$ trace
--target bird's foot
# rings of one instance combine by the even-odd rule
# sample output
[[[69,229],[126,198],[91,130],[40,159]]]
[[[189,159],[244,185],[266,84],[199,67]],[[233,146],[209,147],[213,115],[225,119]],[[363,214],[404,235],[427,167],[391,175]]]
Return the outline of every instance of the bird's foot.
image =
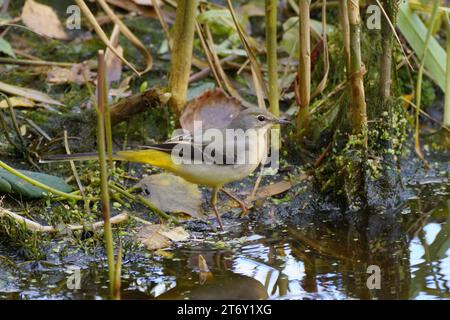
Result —
[[[242,210],[241,217],[245,216],[248,213],[249,209],[246,203],[238,198],[238,197],[234,195],[230,192],[224,189],[221,189],[224,193],[239,205]]]
[[[222,231],[224,230],[223,225],[220,214],[218,210],[216,205],[214,204],[210,205],[212,206],[213,210],[215,213],[219,226]]]

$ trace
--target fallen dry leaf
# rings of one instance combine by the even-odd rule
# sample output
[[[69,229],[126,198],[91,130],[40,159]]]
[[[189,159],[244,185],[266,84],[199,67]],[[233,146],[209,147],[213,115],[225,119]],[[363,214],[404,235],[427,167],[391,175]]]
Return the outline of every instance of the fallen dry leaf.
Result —
[[[36,104],[32,101],[26,98],[22,97],[9,97],[10,102],[13,107],[23,107],[28,108],[36,106],[34,105]],[[0,109],[8,108],[8,105],[6,100],[4,98],[0,103]]]
[[[140,229],[137,235],[138,240],[145,245],[148,250],[155,250],[170,247],[170,239],[165,236],[160,234],[158,231],[162,228],[161,225],[155,224],[157,225],[147,225]]]
[[[67,68],[57,67],[53,67],[47,72],[47,76],[46,81],[50,83],[59,84],[70,82],[71,74],[71,70]]]
[[[95,74],[90,71],[88,65],[83,63],[79,63],[72,66],[72,68],[52,67],[47,73],[47,82],[57,84],[69,83],[74,82],[78,84],[83,84],[87,81],[91,82],[95,79]]]
[[[171,229],[164,227],[159,232],[160,234],[165,236],[171,240],[175,242],[186,241],[189,237],[189,233],[185,231],[183,227],[178,227]]]
[[[181,127],[186,130],[193,132],[194,128],[194,121],[202,121],[202,129],[205,130],[211,128],[225,128],[239,113],[241,109],[241,105],[240,101],[234,98],[227,97],[221,88],[206,91],[198,97],[189,101],[186,105],[180,118]]]
[[[46,94],[40,91],[32,89],[20,87],[12,85],[2,82],[0,82],[0,91],[11,94],[27,98],[34,101],[54,105],[63,106],[62,103],[52,98]]]
[[[185,213],[194,217],[202,217],[201,208],[202,201],[200,192],[197,185],[192,184],[177,176],[166,173],[161,173],[144,177],[138,184],[146,194],[144,197],[148,199],[152,203],[161,210],[165,212]]]
[[[144,244],[148,250],[154,250],[166,248],[171,245],[171,241],[174,242],[187,241],[190,235],[181,227],[177,227],[172,229],[164,225],[156,224],[151,225],[147,225],[141,228],[137,235],[137,240]]]
[[[35,32],[41,35],[56,39],[64,40],[68,38],[63,26],[53,9],[49,6],[41,4],[33,0],[27,0],[24,6],[22,11],[21,18],[24,24],[29,28]]]

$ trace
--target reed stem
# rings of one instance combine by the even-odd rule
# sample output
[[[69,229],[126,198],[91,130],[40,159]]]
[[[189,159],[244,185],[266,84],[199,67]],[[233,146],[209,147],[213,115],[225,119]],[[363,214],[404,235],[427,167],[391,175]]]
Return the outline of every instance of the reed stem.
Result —
[[[446,38],[447,44],[447,51],[446,49],[447,56],[446,77],[445,103],[444,106],[444,117],[443,124],[449,128],[450,128],[450,22],[448,12],[446,15],[446,22],[447,40]]]
[[[174,26],[173,42],[170,73],[169,80],[169,90],[172,95],[169,104],[174,113],[179,116],[185,105],[191,68],[192,56],[195,28],[196,15],[198,0],[185,0],[177,2],[176,15]]]
[[[104,225],[104,237],[106,249],[108,265],[110,296],[114,298],[115,288],[115,272],[114,249],[111,224],[110,219],[110,204],[108,184],[108,172],[105,154],[106,149],[105,142],[105,121],[107,93],[106,92],[106,65],[104,57],[104,51],[100,50],[98,53],[98,72],[97,83],[98,87],[97,116],[97,139],[100,169],[101,194]]]
[[[266,36],[267,61],[268,69],[269,111],[273,114],[278,117],[280,113],[279,110],[279,97],[278,74],[277,44],[277,10],[278,0],[265,0]],[[281,141],[278,135],[271,135],[271,139],[274,139],[274,146],[278,151],[281,146]],[[281,126],[277,125],[274,129],[279,130]]]
[[[417,108],[415,114],[415,150],[418,156],[427,164],[424,156],[421,150],[420,143],[420,135],[419,131],[420,125],[420,115],[422,95],[422,87],[423,77],[425,66],[425,60],[427,56],[428,50],[428,46],[432,36],[432,31],[437,20],[439,6],[440,0],[434,0],[432,12],[430,25],[427,31],[424,46],[424,51],[420,61],[420,67],[418,72],[418,76],[416,86],[416,95],[415,99]]]
[[[348,17],[348,9],[347,0],[339,0],[339,15],[340,23],[342,28],[343,40],[343,45],[344,57],[346,64],[347,79],[348,78],[350,78],[350,29]]]
[[[268,70],[269,92],[269,111],[276,116],[279,116],[279,105],[278,72],[277,49],[277,8],[278,0],[265,0],[266,22],[266,38],[267,56]]]
[[[300,102],[299,111],[297,115],[297,129],[303,132],[308,126],[310,117],[308,107],[309,107],[311,91],[311,65],[310,22],[310,5],[309,0],[299,0],[299,46],[300,56],[298,73]]]
[[[348,11],[348,17],[350,29],[350,81],[351,91],[350,116],[354,134],[363,134],[363,144],[364,148],[367,148],[367,108],[365,98],[364,81],[363,83],[364,72],[361,53],[361,32],[360,9],[358,1],[349,0],[347,1]]]
[[[392,54],[394,39],[394,33],[392,28],[391,28],[389,20],[395,25],[396,18],[397,14],[398,5],[398,1],[384,0],[382,3],[387,16],[383,15],[382,22],[382,28],[381,32],[382,36],[381,43],[382,41],[382,47],[381,60],[380,67],[379,92],[383,105],[387,102],[391,95],[392,71]]]

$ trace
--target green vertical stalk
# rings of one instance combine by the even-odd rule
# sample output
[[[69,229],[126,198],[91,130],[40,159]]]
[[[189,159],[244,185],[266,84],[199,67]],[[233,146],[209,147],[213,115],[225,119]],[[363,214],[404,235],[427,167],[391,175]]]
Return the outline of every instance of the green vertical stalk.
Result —
[[[276,116],[279,117],[279,97],[278,74],[277,47],[277,10],[278,0],[265,0],[266,38],[267,60],[268,67],[269,95],[269,111]],[[274,147],[279,150],[281,142],[278,134],[278,138],[273,136],[270,138],[274,139]],[[278,124],[274,129],[281,129]]]
[[[429,28],[428,28],[424,45],[424,51],[420,61],[420,67],[418,73],[418,77],[416,85],[416,96],[415,129],[415,150],[417,154],[421,159],[425,161],[423,154],[420,147],[420,134],[419,130],[420,124],[419,118],[421,105],[423,76],[425,65],[425,61],[428,51],[428,46],[432,36],[432,31],[437,20],[439,6],[440,0],[435,0],[433,3],[433,7],[431,17],[431,22]]]
[[[111,222],[110,224],[110,206],[108,182],[108,172],[105,151],[105,119],[107,94],[106,89],[106,66],[103,49],[98,52],[98,74],[97,78],[98,92],[97,109],[97,140],[99,157],[101,189],[102,208],[104,223],[104,237],[107,255],[110,293],[112,298],[114,294],[115,272],[114,251]]]
[[[350,29],[348,17],[348,9],[347,0],[339,0],[339,17],[342,30],[343,38],[343,43],[344,57],[346,64],[347,78],[349,78],[350,70]]]
[[[390,20],[394,26],[396,22],[397,13],[399,4],[397,0],[384,0],[382,3],[386,13],[387,17],[383,14],[382,20],[381,41],[382,47],[382,51],[380,61],[380,69],[379,90],[380,98],[384,105],[388,101],[391,95],[392,73],[392,55],[394,39],[394,32],[390,25],[389,20]]]
[[[449,17],[447,12],[446,16],[447,42],[447,51],[446,49],[447,56],[446,77],[445,103],[444,108],[444,119],[443,124],[448,127],[450,128],[450,22]]]
[[[268,69],[269,91],[269,111],[276,116],[279,116],[279,105],[278,72],[277,49],[277,0],[265,0],[265,8],[266,16],[265,14],[266,24],[266,37],[267,57]]]
[[[310,5],[309,0],[299,0],[299,46],[300,56],[298,73],[299,83],[300,107],[297,116],[297,129],[304,131],[307,127],[309,123],[309,111],[308,109],[310,101],[311,87],[311,58],[310,51],[311,53],[310,34]]]
[[[364,82],[363,81],[364,71],[362,67],[361,44],[360,40],[361,33],[360,10],[359,1],[347,0],[348,11],[348,15],[350,30],[350,75],[351,97],[350,116],[354,133],[363,135],[364,147],[367,147],[367,108],[365,98]]]
[[[198,6],[198,0],[183,0],[177,2],[176,15],[174,26],[173,43],[169,81],[169,90],[172,95],[169,101],[169,105],[176,115],[179,115],[183,109],[186,101],[189,77],[191,69],[192,56],[195,27],[197,4]]]
[[[101,86],[104,86],[103,91],[105,93],[104,106],[104,115],[103,113],[104,120],[106,139],[106,147],[108,158],[109,169],[113,170],[113,148],[112,131],[110,111],[110,108],[108,100],[107,87],[107,73],[105,69],[105,73],[104,76],[105,78]]]

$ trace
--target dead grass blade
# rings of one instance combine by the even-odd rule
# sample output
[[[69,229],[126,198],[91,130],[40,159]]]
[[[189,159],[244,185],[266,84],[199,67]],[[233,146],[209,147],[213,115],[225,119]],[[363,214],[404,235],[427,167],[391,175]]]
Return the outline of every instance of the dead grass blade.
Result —
[[[231,0],[227,0],[228,7],[230,12],[237,31],[245,50],[250,61],[251,66],[253,70],[261,88],[265,95],[268,96],[268,90],[265,84],[263,76],[255,51],[256,51],[252,45],[250,40],[248,36],[242,27],[237,19],[237,17],[232,5]]]
[[[149,71],[152,67],[153,63],[153,59],[150,52],[146,49],[142,42],[135,36],[121,20],[108,5],[104,0],[97,0],[100,5],[105,12],[115,24],[119,26],[119,28],[122,33],[141,53],[144,57],[146,64],[146,68],[139,74],[143,74]]]
[[[52,98],[46,94],[40,91],[28,88],[20,87],[9,84],[0,81],[0,92],[4,92],[12,95],[24,97],[34,101],[52,105],[63,106],[62,103]]]
[[[96,33],[105,45],[124,63],[139,76],[140,76],[140,74],[135,67],[122,56],[117,51],[112,45],[109,40],[107,36],[97,22],[95,17],[87,6],[83,0],[75,0],[75,1],[87,18],[93,27]]]
[[[264,94],[263,89],[259,80],[258,79],[257,73],[258,71],[254,69],[253,65],[251,63],[250,68],[251,66],[251,72],[255,90],[256,95],[259,108],[266,109],[265,101],[264,98]]]
[[[167,41],[168,41],[168,45],[169,51],[171,51],[172,45],[172,41],[171,36],[168,25],[161,10],[160,5],[157,0],[150,0],[152,4],[157,16],[160,23],[163,29],[163,31]]]
[[[242,101],[242,98],[232,84],[222,67],[221,62],[217,54],[214,49],[214,44],[211,32],[207,25],[202,26],[197,20],[196,25],[197,33],[201,42],[203,49],[209,65],[211,71],[215,79],[218,86],[222,89],[227,92],[232,96]]]

